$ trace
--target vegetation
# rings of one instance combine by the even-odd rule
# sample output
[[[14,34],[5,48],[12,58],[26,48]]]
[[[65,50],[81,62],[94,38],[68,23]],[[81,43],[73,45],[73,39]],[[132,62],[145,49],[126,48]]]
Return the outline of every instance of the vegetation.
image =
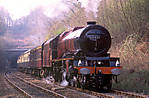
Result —
[[[59,19],[57,20],[62,22],[57,22],[52,24],[52,27],[57,27],[58,32],[62,28],[66,29],[68,26],[72,28],[76,26],[85,25],[86,21],[89,19],[96,20],[98,24],[105,26],[109,31],[111,34],[113,39],[112,46],[110,51],[113,57],[114,56],[120,56],[121,60],[121,64],[123,67],[122,75],[118,76],[120,77],[119,82],[117,85],[115,83],[113,87],[116,88],[123,90],[127,90],[132,91],[143,93],[148,93],[149,95],[149,83],[149,78],[147,77],[149,73],[149,41],[149,12],[149,0],[101,0],[98,7],[97,17],[93,17],[93,12],[92,12],[88,15],[85,14],[86,9],[81,7],[80,3],[75,3],[76,6],[72,9],[70,11],[67,15],[65,15],[63,19]],[[51,27],[49,31],[53,31]]]
[[[97,11],[91,10],[87,8],[83,7],[81,3],[74,0],[68,0],[67,4],[71,5],[70,10],[62,15],[53,19],[47,17],[38,9],[34,11],[28,16],[22,18],[22,19],[18,20],[12,24],[12,21],[7,13],[2,9],[0,9],[0,47],[4,47],[5,44],[1,42],[5,39],[4,35],[15,35],[15,32],[17,36],[12,36],[18,40],[23,39],[27,41],[28,38],[33,39],[33,41],[28,40],[31,42],[41,43],[45,40],[57,35],[65,30],[73,28],[73,27],[85,25],[88,20],[96,20],[98,24],[106,27],[109,31],[113,38],[112,42],[112,46],[110,50],[112,56],[120,56],[121,60],[121,64],[123,68],[122,74],[119,76],[120,78],[118,85],[114,84],[114,88],[118,88],[118,89],[148,93],[149,95],[149,77],[148,79],[149,71],[149,0],[102,0],[99,2]],[[22,41],[15,42],[13,43],[18,43],[22,44]],[[30,36],[28,35],[39,35],[37,36]],[[18,38],[18,34],[22,37]],[[33,43],[30,45],[38,45]],[[28,37],[26,39],[22,36]],[[8,41],[7,45],[10,45]],[[94,6],[94,2],[93,4],[92,6]],[[43,38],[41,38],[41,34]]]
[[[120,52],[117,54],[120,56],[121,60],[121,65],[123,66],[123,70],[120,76],[119,77],[119,83],[114,85],[113,87],[119,89],[138,92],[147,94],[149,90],[149,78],[147,77],[149,74],[149,41],[149,24],[148,26],[149,20],[149,1],[147,0],[102,0],[98,9],[98,14],[97,21],[101,24],[105,26],[110,32],[112,36],[113,40],[113,44],[111,50],[112,54],[118,56],[114,53]]]

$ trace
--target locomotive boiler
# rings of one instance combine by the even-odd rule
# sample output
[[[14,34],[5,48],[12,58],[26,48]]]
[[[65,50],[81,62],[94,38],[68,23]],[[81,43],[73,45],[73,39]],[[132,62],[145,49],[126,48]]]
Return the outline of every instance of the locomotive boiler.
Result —
[[[59,58],[65,55],[73,55],[77,56],[81,55],[93,57],[103,56],[106,55],[108,50],[109,50],[111,43],[111,38],[109,33],[104,27],[97,25],[95,25],[95,22],[88,22],[88,26],[84,28],[82,27],[77,27],[73,29],[73,30],[69,32],[65,32],[61,34],[60,34],[59,38],[58,49],[58,56]],[[62,48],[64,49],[61,49]]]
[[[76,27],[69,31],[63,32],[56,36],[56,37],[44,42],[41,46],[37,47],[26,52],[19,57],[18,60],[19,69],[26,72],[31,74],[35,74],[41,77],[46,77],[50,75],[51,76],[58,82],[62,82],[64,79],[65,74],[66,76],[66,81],[68,81],[69,85],[84,88],[89,88],[94,87],[100,89],[105,89],[110,90],[112,85],[112,79],[113,77],[117,77],[120,73],[121,65],[120,67],[120,62],[118,57],[110,57],[110,53],[108,53],[108,51],[111,45],[111,37],[107,29],[99,25],[96,25],[96,22],[91,21],[93,22],[88,22],[88,25],[84,27]]]

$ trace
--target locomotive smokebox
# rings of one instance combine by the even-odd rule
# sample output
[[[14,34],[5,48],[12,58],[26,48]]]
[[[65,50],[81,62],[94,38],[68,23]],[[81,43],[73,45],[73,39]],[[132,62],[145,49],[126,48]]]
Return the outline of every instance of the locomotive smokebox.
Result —
[[[96,25],[96,21],[88,21],[87,24],[88,26],[92,25]]]
[[[83,52],[86,56],[99,56],[106,55],[106,54],[109,49],[111,45],[111,37],[107,29],[99,25],[98,24],[97,26],[95,21],[86,22],[88,23],[88,25],[83,31],[80,37],[80,47]]]

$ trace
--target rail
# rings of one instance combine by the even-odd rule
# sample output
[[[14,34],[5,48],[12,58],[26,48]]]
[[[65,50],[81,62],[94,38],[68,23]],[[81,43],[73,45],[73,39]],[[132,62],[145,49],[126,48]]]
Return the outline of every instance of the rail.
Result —
[[[6,72],[4,75],[4,77],[8,83],[12,86],[17,90],[27,97],[29,98],[33,98],[33,97],[22,89],[16,85],[14,85],[16,84],[12,82],[8,79],[7,74]]]
[[[85,93],[89,93],[90,94],[98,97],[111,98],[115,98],[115,96],[113,95],[108,95],[108,94],[108,93],[99,93],[97,92],[84,89],[72,87],[70,86],[68,86],[69,88],[77,90]],[[133,98],[149,98],[145,95],[139,94],[130,92],[126,92],[117,90],[113,90],[109,93],[113,94],[118,95],[129,96]],[[111,93],[111,92],[112,92],[113,93]]]
[[[33,86],[46,92],[51,93],[52,93],[56,96],[60,98],[65,98],[67,97],[60,94],[50,90],[37,85],[28,81],[24,80],[24,79],[17,76],[14,76],[19,79],[20,79],[20,80],[25,82],[28,83],[28,84]]]
[[[138,98],[147,98],[147,96],[135,93],[130,92],[126,92],[117,90],[112,90],[112,92],[117,94],[122,95],[130,96]]]
[[[114,96],[105,94],[104,93],[100,93],[93,91],[92,91],[85,89],[77,88],[69,86],[68,87],[72,89],[73,89],[86,93],[88,93],[95,96],[102,98],[102,97],[107,98],[114,98]]]

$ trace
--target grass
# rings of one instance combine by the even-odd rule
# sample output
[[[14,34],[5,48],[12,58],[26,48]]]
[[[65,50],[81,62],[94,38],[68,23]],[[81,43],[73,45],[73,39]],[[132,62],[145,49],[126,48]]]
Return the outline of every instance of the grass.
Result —
[[[118,78],[118,82],[117,85],[114,81],[113,86],[113,88],[119,89],[121,90],[135,92],[145,94],[149,94],[149,71],[143,71],[137,72],[129,70],[123,70],[121,74]]]
[[[147,94],[149,95],[149,42],[144,42],[141,40],[140,40],[139,36],[135,35],[129,35],[123,43],[118,46],[121,48],[116,48],[111,50],[111,51],[114,55],[117,51],[121,60],[121,64],[123,68],[123,69],[120,76],[118,76],[118,81],[119,81],[116,85],[115,81],[113,84],[113,88],[114,88],[126,91],[134,92],[138,93]]]

